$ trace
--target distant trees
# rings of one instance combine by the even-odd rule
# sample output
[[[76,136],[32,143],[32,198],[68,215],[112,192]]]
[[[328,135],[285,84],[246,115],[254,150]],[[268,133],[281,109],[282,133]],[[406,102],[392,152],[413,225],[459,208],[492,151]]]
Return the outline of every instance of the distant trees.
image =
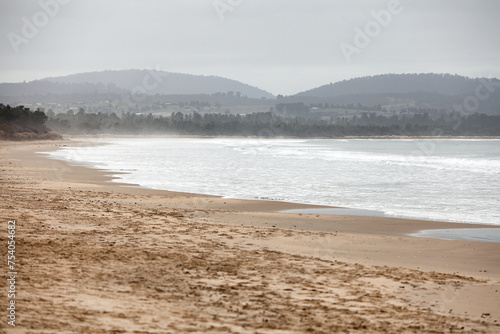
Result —
[[[116,114],[92,113],[79,112],[75,114],[69,112],[55,115],[46,123],[53,129],[63,133],[80,134],[98,134],[102,133],[119,134],[159,134],[212,136],[305,137],[312,138],[316,137],[331,138],[350,136],[434,136],[438,135],[461,136],[500,136],[500,116],[494,116],[481,114],[463,115],[456,113],[442,113],[438,115],[431,115],[425,112],[421,113],[397,115],[393,114],[389,116],[366,112],[354,117],[339,117],[334,124],[330,119],[320,119],[294,115],[270,112],[239,115],[220,113],[209,113],[201,114],[197,112],[190,113],[174,112],[168,117],[154,116],[150,114],[124,113],[120,118]],[[297,105],[297,111],[307,107],[303,105]]]
[[[280,103],[275,106],[275,108],[281,113],[289,116],[293,116],[305,115],[309,113],[309,107],[305,106],[304,103]]]

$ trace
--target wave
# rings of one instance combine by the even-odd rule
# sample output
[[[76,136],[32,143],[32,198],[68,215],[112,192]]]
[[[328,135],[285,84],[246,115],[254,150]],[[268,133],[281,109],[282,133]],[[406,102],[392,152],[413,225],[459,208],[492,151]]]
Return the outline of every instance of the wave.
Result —
[[[55,157],[91,164],[98,167],[118,171],[128,171],[130,174],[120,174],[116,181],[134,183],[151,188],[185,192],[202,193],[245,199],[271,198],[294,202],[338,206],[383,211],[387,214],[402,217],[474,223],[500,224],[500,218],[498,214],[500,181],[500,151],[496,142],[476,142],[458,141],[439,143],[433,155],[422,154],[414,141],[318,140],[198,139],[194,140],[164,139],[136,140],[112,140],[110,145],[69,148],[50,153]]]

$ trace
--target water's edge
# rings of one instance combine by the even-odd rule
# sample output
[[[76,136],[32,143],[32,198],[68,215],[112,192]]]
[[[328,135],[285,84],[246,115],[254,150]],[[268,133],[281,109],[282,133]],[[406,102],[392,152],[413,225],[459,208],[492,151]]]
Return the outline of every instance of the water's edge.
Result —
[[[54,152],[40,152],[50,156],[52,159],[59,159],[75,165],[85,165],[83,166],[110,171],[106,174],[113,178],[112,182],[118,182],[127,185],[155,190],[161,190],[177,192],[183,192],[199,194],[209,194],[212,189],[209,184],[201,183],[202,187],[194,191],[188,190],[186,191],[173,188],[165,189],[173,184],[167,183],[155,185],[156,184],[148,184],[149,179],[144,179],[144,175],[139,174],[138,178],[134,173],[135,169],[134,163],[130,163],[131,161],[135,162],[140,160],[130,160],[131,158],[135,159],[133,154],[128,160],[122,160],[129,162],[122,166],[125,168],[117,168],[120,164],[121,160],[114,161],[114,165],[108,163],[107,156],[101,158],[101,160],[97,159],[94,159],[93,155],[89,155],[89,151],[81,153],[77,151],[78,147],[61,147],[60,149]],[[286,202],[296,204],[330,206],[332,208],[314,209],[307,209],[287,211],[286,213],[302,213],[306,214],[337,215],[367,216],[372,217],[381,217],[407,219],[413,219],[457,223],[467,223],[479,225],[498,225],[494,223],[488,224],[481,219],[477,222],[475,222],[464,220],[448,219],[414,216],[399,214],[390,210],[385,212],[379,209],[358,209],[364,204],[360,202],[358,208],[345,208],[350,206],[349,204],[345,205],[328,204],[310,201],[304,195],[308,194],[307,192],[297,193],[303,197],[298,196],[296,200],[289,200],[286,195],[278,197],[274,196],[267,196],[263,197],[255,196],[257,194],[254,188],[254,193],[250,193],[249,196],[240,196],[242,195],[236,192],[232,194],[224,194],[223,189],[232,191],[235,189],[226,188],[232,184],[231,182],[237,182],[240,180],[237,179],[233,180],[227,180],[225,187],[212,192],[211,196],[248,200],[261,200]],[[411,236],[418,237],[426,237],[442,239],[465,240],[478,241],[483,241],[481,236],[473,236],[469,234],[465,235],[463,232],[456,231],[460,235],[447,233],[448,234],[437,234],[437,232],[429,231],[420,231],[422,232],[412,234]],[[230,144],[225,143],[227,149],[228,145],[230,148],[239,152],[240,148],[237,143],[230,142]],[[240,176],[247,177],[247,175],[251,176],[255,174],[241,174],[244,169],[241,169],[241,166],[231,165],[232,168],[239,167]],[[199,182],[199,179],[191,180],[187,179],[188,187],[193,184],[201,184],[192,182]],[[98,145],[106,146],[116,144],[111,142],[97,142]],[[255,150],[255,148],[260,146],[244,146],[245,150]],[[264,148],[268,150],[273,148],[273,146],[266,142]],[[228,167],[222,164],[221,166],[224,168],[223,172],[229,171]],[[174,185],[178,186],[179,180],[186,180],[183,178],[177,178],[177,183],[174,182]],[[256,164],[251,171],[259,171],[259,168],[255,169]],[[154,174],[159,171],[152,170],[149,174]],[[478,233],[485,232],[484,229],[479,229]],[[122,150],[124,145],[128,145],[128,143],[121,143]],[[214,164],[221,163],[218,160],[214,160]],[[177,156],[170,157],[173,162]],[[207,174],[207,179],[211,178],[211,174]],[[268,195],[265,191],[260,193],[264,195]],[[144,166],[140,166],[139,169],[144,170]],[[171,172],[168,168],[163,170],[165,171]],[[109,151],[116,155],[118,152]],[[357,188],[351,188],[351,192]],[[198,171],[202,173],[203,169]],[[280,190],[286,190],[286,187]],[[219,190],[219,193],[213,193]],[[495,240],[490,242],[499,242]],[[303,148],[298,146],[300,150]],[[171,177],[175,177],[174,173]],[[299,187],[302,184],[298,183]],[[340,206],[344,208],[337,208]],[[273,175],[271,171],[270,175]],[[286,194],[284,191],[282,194]],[[148,171],[147,167],[145,170]],[[195,148],[200,148],[200,146]],[[289,147],[284,148],[289,149]]]

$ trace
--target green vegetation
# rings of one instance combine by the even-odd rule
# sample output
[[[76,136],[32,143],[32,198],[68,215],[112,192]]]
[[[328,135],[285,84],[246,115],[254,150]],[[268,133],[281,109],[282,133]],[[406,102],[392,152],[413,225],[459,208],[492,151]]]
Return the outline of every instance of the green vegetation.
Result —
[[[58,134],[49,132],[45,125],[45,123],[48,119],[44,112],[38,109],[33,111],[23,106],[12,107],[9,105],[0,104],[0,139],[21,140],[48,139],[56,139],[60,137]]]
[[[500,136],[500,116],[480,114],[461,115],[457,113],[444,113],[431,115],[427,113],[419,113],[387,116],[364,112],[361,116],[348,117],[338,117],[335,121],[308,117],[285,115],[270,112],[241,115],[214,113],[201,114],[196,112],[185,114],[179,112],[173,113],[169,116],[159,116],[130,113],[124,113],[120,118],[114,113],[109,114],[99,113],[86,113],[81,109],[78,113],[69,112],[52,115],[48,122],[48,126],[61,133],[75,134],[127,134],[150,135],[154,134],[216,136],[282,137],[309,137],[337,138],[348,136]]]

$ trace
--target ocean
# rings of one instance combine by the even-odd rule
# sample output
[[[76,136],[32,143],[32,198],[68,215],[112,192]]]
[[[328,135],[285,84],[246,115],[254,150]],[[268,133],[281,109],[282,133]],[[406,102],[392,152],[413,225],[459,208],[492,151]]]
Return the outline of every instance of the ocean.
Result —
[[[200,139],[156,138],[133,139],[103,139],[106,145],[83,147],[66,147],[49,154],[53,157],[126,174],[117,174],[118,182],[133,183],[148,188],[217,195],[229,198],[248,199],[261,199],[334,206],[379,212],[386,216],[481,224],[500,225],[500,140],[407,140],[357,139],[341,140],[243,139],[228,138]]]

